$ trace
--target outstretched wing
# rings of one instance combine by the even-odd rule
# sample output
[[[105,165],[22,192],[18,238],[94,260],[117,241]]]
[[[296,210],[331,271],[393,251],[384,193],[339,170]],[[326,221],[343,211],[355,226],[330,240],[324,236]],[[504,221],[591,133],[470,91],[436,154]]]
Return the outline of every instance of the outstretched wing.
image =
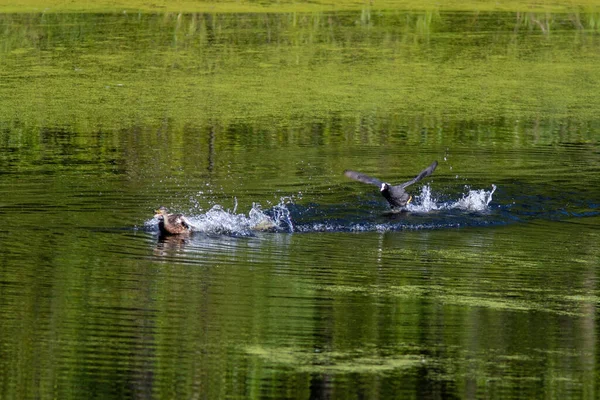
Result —
[[[416,177],[411,180],[401,184],[400,187],[404,188],[421,180],[431,175],[437,167],[438,163],[439,162],[435,161],[425,169],[419,173]]]
[[[187,219],[183,214],[170,214],[168,217],[169,223],[174,226],[179,225],[186,229],[190,229],[191,225]]]
[[[345,176],[363,183],[368,184],[379,186],[381,186],[382,182],[381,181],[377,179],[358,172],[350,170],[346,170],[344,173]]]
[[[185,216],[181,215],[180,216],[180,221],[183,226],[187,229],[193,229],[193,226]]]

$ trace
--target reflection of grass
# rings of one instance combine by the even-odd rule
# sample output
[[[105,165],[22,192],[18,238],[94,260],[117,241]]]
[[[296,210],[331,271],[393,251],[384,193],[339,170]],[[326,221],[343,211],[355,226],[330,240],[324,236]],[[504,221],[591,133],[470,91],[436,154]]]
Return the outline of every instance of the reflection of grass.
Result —
[[[598,82],[590,81],[585,89],[577,76],[598,74],[600,64],[521,63],[512,61],[502,61],[477,65],[467,60],[458,60],[453,64],[421,66],[382,61],[366,66],[373,72],[368,75],[362,74],[360,66],[346,68],[347,74],[340,74],[338,63],[306,68],[282,68],[272,71],[267,69],[235,68],[224,74],[207,76],[181,73],[167,68],[162,73],[148,72],[142,76],[135,73],[111,76],[108,64],[100,68],[96,65],[79,65],[85,72],[61,71],[50,65],[36,67],[33,75],[23,72],[23,80],[10,88],[11,94],[0,99],[0,118],[14,120],[19,119],[38,124],[38,120],[49,120],[61,123],[85,122],[110,128],[132,125],[137,122],[154,124],[167,117],[177,124],[202,125],[212,119],[230,121],[242,116],[248,120],[277,117],[281,122],[302,116],[313,119],[323,119],[332,114],[376,115],[391,112],[410,117],[426,115],[433,120],[459,116],[465,119],[491,118],[501,116],[513,119],[524,118],[558,118],[591,119],[600,105],[598,98],[586,95],[598,89]],[[100,67],[111,60],[97,60]],[[401,69],[403,74],[388,74]],[[416,86],[420,87],[418,93],[411,90]]]
[[[323,121],[335,116],[378,121],[378,116],[397,115],[405,119],[426,118],[415,130],[414,140],[423,140],[420,127],[451,119],[472,120],[501,118],[595,120],[600,104],[600,59],[592,37],[574,26],[568,15],[550,15],[554,25],[570,28],[547,37],[527,17],[499,13],[498,18],[443,15],[435,13],[383,13],[373,18],[366,28],[355,24],[361,13],[338,13],[328,18],[322,13],[305,14],[251,15],[142,15],[135,19],[120,15],[94,15],[60,14],[1,16],[5,25],[14,27],[5,37],[0,53],[0,91],[0,121],[18,121],[25,126],[74,125],[79,131],[120,129],[135,125],[165,125],[177,132],[185,126],[203,126],[218,121],[224,126],[239,120],[275,119],[282,126],[299,119]],[[482,30],[496,33],[471,39],[472,23]],[[581,15],[586,30],[598,29]],[[274,38],[270,41],[261,40],[266,31]],[[458,37],[454,31],[466,30],[464,37]],[[430,134],[429,141],[442,136]],[[86,31],[83,38],[75,32]]]
[[[7,12],[35,12],[48,9],[52,11],[76,11],[93,12],[123,10],[161,12],[299,12],[329,10],[349,10],[366,8],[383,9],[423,10],[434,9],[457,10],[467,10],[538,11],[556,12],[581,8],[598,8],[598,2],[594,0],[525,1],[519,0],[509,0],[500,2],[493,0],[448,0],[441,2],[434,0],[377,0],[372,2],[340,0],[285,0],[258,2],[231,0],[207,1],[181,0],[177,1],[159,0],[149,2],[141,0],[123,0],[117,1],[107,0],[66,2],[61,0],[22,0],[17,3],[9,3],[0,6],[0,11]]]

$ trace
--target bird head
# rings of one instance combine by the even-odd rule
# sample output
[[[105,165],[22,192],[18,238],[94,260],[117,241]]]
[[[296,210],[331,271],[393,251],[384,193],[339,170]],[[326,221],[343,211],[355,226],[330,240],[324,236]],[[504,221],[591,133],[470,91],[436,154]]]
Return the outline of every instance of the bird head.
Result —
[[[166,207],[162,206],[155,210],[155,214],[156,213],[154,217],[159,219],[163,218],[168,215],[168,211]]]

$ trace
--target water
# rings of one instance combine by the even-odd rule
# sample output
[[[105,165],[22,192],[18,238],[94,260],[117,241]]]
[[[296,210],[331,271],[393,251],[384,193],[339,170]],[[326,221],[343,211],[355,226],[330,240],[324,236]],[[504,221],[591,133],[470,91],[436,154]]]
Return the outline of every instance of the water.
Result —
[[[490,215],[490,203],[496,187],[492,186],[491,190],[470,190],[456,201],[438,202],[432,197],[430,185],[424,185],[416,201],[409,203],[405,210],[397,211],[383,211],[381,216],[388,221],[376,225],[353,217],[360,209],[350,209],[346,206],[322,207],[315,205],[302,207],[295,205],[292,198],[282,198],[279,203],[265,211],[260,204],[254,203],[248,214],[236,213],[237,202],[233,210],[226,210],[220,205],[215,205],[205,213],[186,216],[193,233],[224,234],[235,236],[253,235],[255,232],[264,231],[293,233],[298,232],[311,232],[330,231],[334,232],[351,231],[385,231],[390,230],[436,228],[467,226],[475,222],[474,212],[481,216]],[[448,214],[433,214],[434,211],[455,209],[472,213],[463,215],[462,221],[447,225]],[[144,222],[144,230],[158,234],[158,219],[154,217]],[[428,225],[410,223],[418,220],[414,216],[421,219],[430,215],[435,218],[435,222],[431,219]],[[367,203],[356,203],[361,208],[370,207]],[[494,221],[478,221],[485,224]],[[340,221],[335,224],[328,221]],[[328,217],[322,217],[325,212]]]
[[[597,14],[437,13],[391,11],[293,14],[0,14],[0,62],[0,396],[4,398],[525,398],[597,398],[597,323],[600,204],[600,124],[597,119],[599,66]],[[414,199],[403,213],[392,213],[377,188],[346,179],[342,171],[352,168],[394,184],[409,180],[435,159],[440,164],[432,176],[408,188]],[[187,216],[196,230],[190,237],[159,237],[154,210],[162,205]]]

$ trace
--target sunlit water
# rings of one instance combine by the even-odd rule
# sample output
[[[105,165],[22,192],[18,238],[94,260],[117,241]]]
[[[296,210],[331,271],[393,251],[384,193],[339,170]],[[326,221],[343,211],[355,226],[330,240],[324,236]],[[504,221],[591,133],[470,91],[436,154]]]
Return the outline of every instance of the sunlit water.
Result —
[[[0,64],[0,388],[0,398],[357,398],[597,398],[597,377],[600,234],[600,124],[597,118],[597,14],[457,13],[361,12],[299,15],[219,15],[69,14],[1,15]],[[394,183],[407,181],[435,159],[440,163],[433,176],[409,187],[413,199],[404,212],[392,213],[377,188],[346,179],[342,171],[352,168]],[[195,231],[189,236],[159,236],[153,210],[162,205],[189,218]]]

